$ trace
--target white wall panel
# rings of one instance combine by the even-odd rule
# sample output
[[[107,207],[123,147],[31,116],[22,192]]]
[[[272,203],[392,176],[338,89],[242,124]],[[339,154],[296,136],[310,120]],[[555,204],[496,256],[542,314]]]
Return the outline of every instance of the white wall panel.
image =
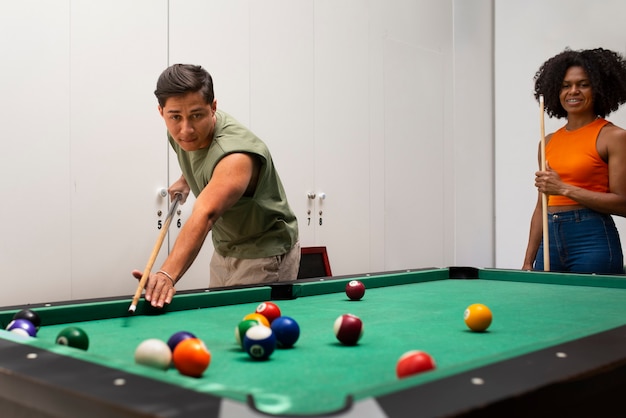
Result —
[[[167,14],[166,1],[143,0],[139,1],[112,0],[104,2],[74,1],[71,8],[71,151],[72,299],[134,293],[136,283],[129,273],[134,268],[143,271],[158,236],[157,211],[167,212],[167,202],[156,195],[158,188],[167,186],[166,164],[168,149],[163,139],[164,130],[153,93],[157,76],[166,64]],[[167,248],[163,248],[161,257],[167,253]]]
[[[454,253],[446,252],[454,264],[481,267],[493,267],[495,262],[494,239],[495,235],[494,156],[493,53],[493,0],[454,0],[454,92],[453,99],[454,143],[453,164],[448,168],[454,175],[453,207],[455,212],[446,216],[454,220]]]
[[[0,213],[2,220],[2,237],[0,241],[0,265],[2,269],[0,304],[4,306],[43,300],[49,298],[68,299],[71,291],[70,189],[69,90],[69,56],[70,52],[69,13],[69,1],[42,2],[38,1],[0,1],[0,53],[2,63],[0,114],[3,130],[0,158],[0,175],[3,193],[3,201]]]
[[[316,245],[315,213],[307,214],[308,210],[315,211],[314,202],[307,198],[307,192],[318,192],[315,181],[315,101],[314,8],[314,1],[272,0],[274,1],[251,2],[250,20],[250,127],[269,147],[285,188],[291,206],[299,221],[300,240],[302,246]]]
[[[374,18],[366,4],[357,0],[337,2],[331,0],[315,1],[315,124],[315,182],[317,191],[327,194],[326,199],[318,203],[316,210],[317,242],[328,247],[333,274],[346,274],[370,271],[369,259],[370,227],[370,182],[369,177],[370,155],[370,141],[371,99],[368,85],[379,80],[369,71],[370,19]],[[322,225],[319,225],[319,211],[322,211]]]
[[[444,98],[442,94],[444,81],[443,58],[441,53],[423,50],[390,40],[386,43],[385,64],[385,86],[384,109],[385,139],[385,204],[386,234],[385,239],[386,269],[397,269],[423,267],[439,267],[445,265],[444,224],[452,210],[444,205],[444,196],[449,193],[443,173],[444,147]]]

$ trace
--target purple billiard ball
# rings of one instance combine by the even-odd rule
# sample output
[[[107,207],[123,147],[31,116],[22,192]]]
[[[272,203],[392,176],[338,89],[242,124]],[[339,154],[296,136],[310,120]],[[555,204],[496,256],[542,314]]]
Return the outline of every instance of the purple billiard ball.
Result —
[[[196,337],[193,333],[186,331],[180,331],[175,333],[168,339],[167,344],[169,347],[172,353],[173,353],[175,348],[178,344],[184,340],[191,338],[196,338]]]
[[[281,316],[272,321],[271,328],[275,335],[278,346],[285,348],[292,347],[298,339],[300,334],[300,329],[298,323],[293,318],[286,316]]]
[[[35,337],[37,333],[37,329],[33,323],[25,319],[14,319],[7,325],[6,330],[26,336]]]

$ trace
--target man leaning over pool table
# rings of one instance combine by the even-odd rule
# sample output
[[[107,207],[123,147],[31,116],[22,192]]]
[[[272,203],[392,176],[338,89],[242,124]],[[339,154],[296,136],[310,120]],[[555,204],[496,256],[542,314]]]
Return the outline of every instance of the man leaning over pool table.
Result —
[[[210,263],[210,288],[296,280],[300,258],[297,220],[288,203],[284,189],[268,148],[258,137],[228,114],[218,109],[214,96],[212,76],[198,65],[175,64],[163,71],[158,80],[155,94],[158,100],[158,109],[166,124],[170,145],[177,154],[182,176],[168,188],[171,199],[180,192],[183,204],[191,190],[197,198],[191,214],[181,230],[170,253],[160,268],[149,276],[145,288],[145,298],[152,306],[160,308],[170,303],[176,291],[175,286],[195,260],[210,230],[215,251]],[[141,278],[142,272],[133,269],[133,277]]]

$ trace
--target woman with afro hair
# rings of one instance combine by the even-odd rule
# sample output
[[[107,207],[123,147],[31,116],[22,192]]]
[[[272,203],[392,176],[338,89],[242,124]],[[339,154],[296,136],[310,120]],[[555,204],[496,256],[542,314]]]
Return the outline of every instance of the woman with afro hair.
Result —
[[[544,270],[543,243],[542,192],[548,196],[548,215],[550,271],[578,273],[624,274],[624,261],[619,235],[611,215],[626,216],[626,131],[604,118],[626,102],[626,63],[620,54],[604,49],[576,50],[567,49],[543,63],[535,75],[535,99],[543,95],[545,112],[551,117],[567,119],[565,125],[555,132],[546,136],[545,144],[546,168],[535,173],[535,185],[538,191],[537,203],[531,218],[529,238],[523,266],[525,270]]]

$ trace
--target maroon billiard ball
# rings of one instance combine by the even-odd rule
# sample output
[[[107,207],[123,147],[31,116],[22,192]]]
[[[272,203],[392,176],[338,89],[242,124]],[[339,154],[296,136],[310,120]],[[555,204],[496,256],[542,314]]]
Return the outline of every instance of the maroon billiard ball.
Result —
[[[334,323],[334,332],[336,337],[342,344],[350,346],[356,345],[362,336],[363,332],[363,324],[361,319],[355,315],[351,314],[343,314],[336,319]]]
[[[360,300],[364,296],[365,292],[365,287],[363,283],[357,280],[352,280],[347,283],[345,288],[345,292],[349,299],[354,300]]]
[[[434,360],[428,353],[418,350],[413,350],[405,353],[398,360],[396,367],[396,374],[398,378],[402,378],[435,369],[436,365]]]

